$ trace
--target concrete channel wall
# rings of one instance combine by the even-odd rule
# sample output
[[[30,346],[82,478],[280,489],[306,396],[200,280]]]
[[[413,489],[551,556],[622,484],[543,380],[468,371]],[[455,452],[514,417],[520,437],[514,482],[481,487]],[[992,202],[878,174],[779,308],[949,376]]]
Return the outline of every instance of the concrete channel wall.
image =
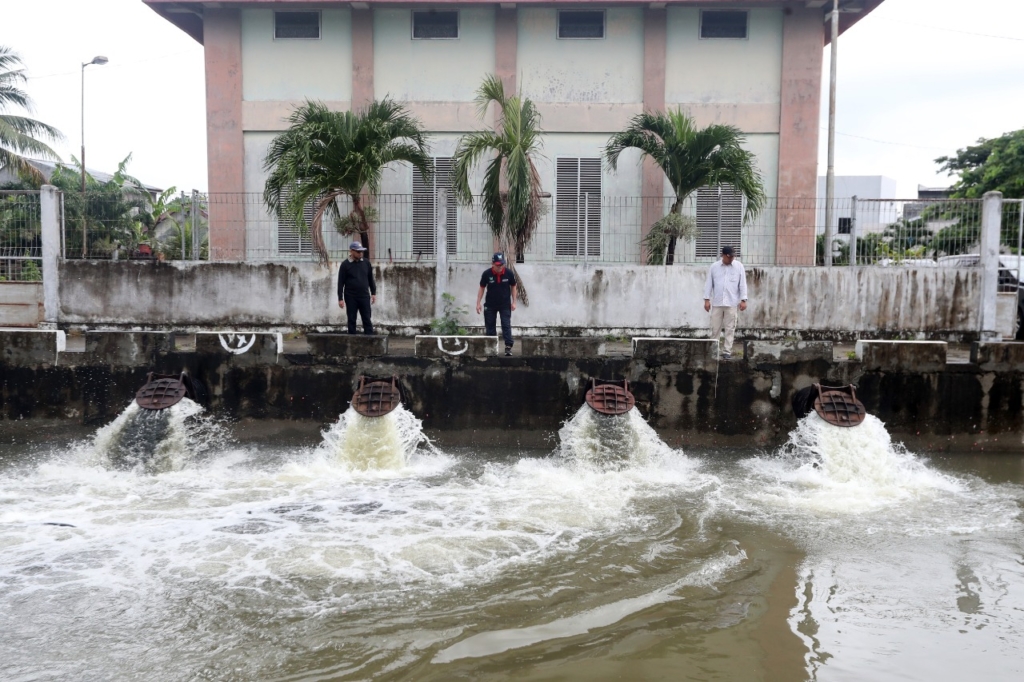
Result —
[[[555,339],[533,345],[530,356],[502,358],[486,343],[456,348],[457,339],[423,338],[416,355],[392,355],[384,337],[310,336],[308,353],[283,352],[280,334],[198,334],[193,350],[183,350],[170,333],[86,333],[84,351],[66,352],[63,332],[0,332],[0,433],[17,420],[66,420],[93,425],[109,422],[128,405],[150,371],[169,373],[187,371],[207,386],[211,413],[239,420],[287,420],[319,427],[335,421],[345,411],[359,376],[399,377],[404,402],[442,442],[544,445],[561,424],[581,407],[592,379],[628,380],[641,414],[673,445],[771,447],[783,443],[796,422],[790,407],[793,392],[819,381],[833,386],[854,382],[868,411],[885,422],[891,434],[917,451],[1024,450],[1024,344],[975,343],[970,362],[947,363],[945,342],[860,342],[855,357],[835,362],[831,341],[749,341],[743,359],[719,362],[716,342],[696,339],[636,339],[631,353],[610,354],[591,340]],[[449,351],[431,358],[437,346]]]
[[[60,263],[60,327],[146,329],[336,329],[346,323],[336,299],[336,264],[329,270],[311,263],[278,264],[67,261]],[[755,338],[852,339],[862,337],[926,338],[972,340],[978,335],[982,272],[978,269],[880,267],[862,268],[811,268],[767,267],[748,268],[749,310],[740,316],[740,337]],[[523,264],[517,268],[532,304],[519,307],[512,319],[517,334],[527,336],[700,336],[708,334],[709,317],[702,307],[706,266],[649,267],[633,265]],[[437,273],[433,265],[376,264],[378,297],[373,319],[383,330],[407,334],[425,331],[431,318],[440,316],[437,293],[449,292],[471,312],[461,317],[469,328],[479,330],[483,319],[472,311],[485,264],[451,264]]]

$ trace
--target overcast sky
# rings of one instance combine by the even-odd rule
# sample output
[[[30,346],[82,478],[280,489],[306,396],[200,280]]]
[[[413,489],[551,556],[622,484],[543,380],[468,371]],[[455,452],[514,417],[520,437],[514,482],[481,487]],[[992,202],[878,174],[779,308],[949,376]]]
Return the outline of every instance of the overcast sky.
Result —
[[[1024,0],[889,0],[841,38],[839,64],[837,175],[885,175],[896,179],[901,197],[915,196],[917,185],[946,185],[951,180],[937,175],[934,159],[978,140],[1024,127]],[[67,140],[56,147],[65,160],[80,152],[80,64],[99,54],[109,57],[109,65],[87,67],[86,136],[88,166],[111,171],[124,156],[134,154],[129,171],[151,186],[203,189],[207,187],[203,55],[201,46],[136,0],[3,0],[0,44],[13,48],[23,57],[30,79],[26,89],[35,101],[35,117],[62,129]],[[826,173],[827,81],[823,94],[820,174]],[[829,67],[827,50],[823,55],[826,81]]]

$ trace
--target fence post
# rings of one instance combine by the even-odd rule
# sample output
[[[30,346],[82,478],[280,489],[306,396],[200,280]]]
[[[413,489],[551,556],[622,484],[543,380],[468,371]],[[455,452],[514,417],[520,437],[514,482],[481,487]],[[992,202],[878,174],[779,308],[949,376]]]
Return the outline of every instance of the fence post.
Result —
[[[590,194],[585,192],[584,197],[584,265],[588,266],[589,246],[589,198]]]
[[[853,266],[857,265],[857,247],[858,203],[858,196],[853,196],[851,200],[851,218],[849,243],[850,247],[850,260],[849,265]]]
[[[196,261],[200,259],[200,243],[198,240],[198,216],[200,208],[198,197],[198,190],[193,189],[191,195],[190,211],[191,225],[191,242],[192,260]]]
[[[58,262],[61,250],[61,229],[58,210],[60,194],[55,186],[44,185],[40,192],[42,263],[44,310],[44,324],[48,326],[57,324],[59,315],[59,277]]]
[[[444,305],[443,295],[448,287],[447,234],[447,208],[449,189],[442,186],[436,194],[435,215],[436,234],[435,245],[435,306],[434,317],[439,318],[443,317]]]
[[[984,341],[999,340],[997,317],[997,303],[1000,237],[1003,196],[1001,192],[989,192],[984,195],[983,204],[980,247],[979,251],[982,270],[982,287],[979,326],[980,338]]]

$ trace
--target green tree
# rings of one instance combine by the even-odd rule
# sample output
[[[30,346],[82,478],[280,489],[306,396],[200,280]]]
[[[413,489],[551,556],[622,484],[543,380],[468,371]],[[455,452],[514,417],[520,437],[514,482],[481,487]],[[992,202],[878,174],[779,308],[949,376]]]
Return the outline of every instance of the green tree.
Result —
[[[39,182],[43,179],[41,173],[28,162],[25,155],[55,159],[60,157],[39,138],[55,141],[62,139],[62,135],[56,128],[28,117],[6,113],[11,106],[31,111],[31,99],[19,86],[26,81],[20,58],[7,47],[0,46],[0,170],[7,168],[13,169],[16,173]]]
[[[954,156],[946,156],[936,159],[941,171],[960,177],[953,187],[953,196],[957,198],[979,198],[989,191],[1001,191],[1006,198],[1024,198],[1024,130],[1018,130],[993,139],[980,138],[977,144],[958,150]]]
[[[340,197],[351,200],[353,208],[346,221],[360,234],[363,246],[369,248],[369,232],[372,214],[364,205],[365,195],[379,196],[384,166],[394,162],[409,162],[428,177],[431,171],[429,148],[421,124],[400,105],[385,97],[358,112],[332,112],[321,102],[306,101],[290,116],[290,128],[272,141],[264,163],[264,169],[270,172],[263,194],[264,204],[279,217],[292,218],[302,231],[309,231],[314,251],[320,263],[328,264],[330,258],[321,232],[325,214],[337,224],[343,221],[337,202]],[[307,225],[303,208],[311,203],[315,206],[311,225]]]
[[[747,203],[745,219],[751,219],[761,212],[766,200],[763,184],[756,166],[756,156],[742,147],[745,138],[739,130],[732,126],[714,124],[702,129],[696,128],[693,119],[678,109],[670,112],[645,112],[634,117],[626,129],[613,135],[605,147],[605,159],[615,171],[621,152],[634,147],[662,168],[676,196],[669,213],[681,214],[684,200],[701,187],[725,184],[731,185],[745,197]],[[668,241],[667,264],[673,264],[677,238],[673,236]]]
[[[495,103],[498,119],[495,131],[477,131],[463,136],[458,143],[454,158],[453,183],[458,203],[471,207],[473,198],[469,177],[471,171],[484,157],[490,157],[484,173],[481,202],[484,215],[496,240],[506,252],[514,254],[508,261],[514,272],[514,261],[528,249],[543,213],[542,188],[534,157],[541,149],[540,115],[531,99],[505,95],[503,84],[497,76],[488,75],[478,89],[476,100],[479,113],[483,117],[489,105]],[[526,289],[517,273],[519,281],[518,294],[524,305],[530,305]]]

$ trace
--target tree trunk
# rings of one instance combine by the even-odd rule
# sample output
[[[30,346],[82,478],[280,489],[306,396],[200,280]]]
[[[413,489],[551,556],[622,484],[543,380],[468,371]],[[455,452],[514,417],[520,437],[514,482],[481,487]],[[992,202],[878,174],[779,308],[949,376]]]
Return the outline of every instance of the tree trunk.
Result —
[[[361,203],[361,199],[359,195],[353,195],[353,207],[359,219],[360,227],[359,231],[361,244],[367,251],[367,257],[369,257],[370,242],[368,232],[370,228],[367,218]]]
[[[668,242],[666,258],[666,265],[674,265],[675,253],[677,242],[677,237],[671,236]],[[681,212],[682,202],[677,198],[672,207],[669,213],[675,213],[680,214]]]

